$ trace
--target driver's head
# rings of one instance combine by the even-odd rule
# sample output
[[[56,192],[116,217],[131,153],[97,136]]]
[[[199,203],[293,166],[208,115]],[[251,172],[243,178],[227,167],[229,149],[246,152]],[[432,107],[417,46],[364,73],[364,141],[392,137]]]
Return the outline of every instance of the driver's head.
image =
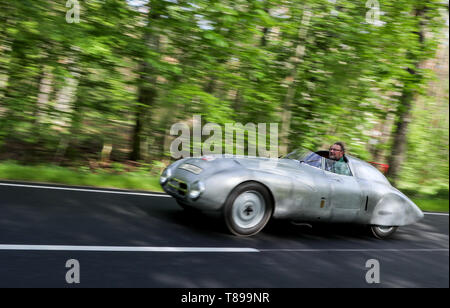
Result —
[[[329,158],[333,160],[338,160],[342,158],[345,153],[345,147],[343,143],[344,142],[336,142],[330,147],[329,152]]]

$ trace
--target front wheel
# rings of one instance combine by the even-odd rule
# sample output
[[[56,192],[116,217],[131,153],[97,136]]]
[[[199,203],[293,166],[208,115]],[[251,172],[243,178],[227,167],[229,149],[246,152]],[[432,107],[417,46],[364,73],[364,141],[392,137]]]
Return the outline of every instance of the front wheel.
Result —
[[[273,209],[273,203],[269,192],[263,185],[251,182],[242,184],[237,187],[231,192],[226,201],[224,207],[224,216],[226,224],[230,232],[238,236],[248,236],[255,235],[263,229],[271,217]]]
[[[398,228],[397,226],[380,226],[372,225],[374,226],[370,226],[371,231],[374,236],[379,239],[384,239],[388,238],[394,234]]]

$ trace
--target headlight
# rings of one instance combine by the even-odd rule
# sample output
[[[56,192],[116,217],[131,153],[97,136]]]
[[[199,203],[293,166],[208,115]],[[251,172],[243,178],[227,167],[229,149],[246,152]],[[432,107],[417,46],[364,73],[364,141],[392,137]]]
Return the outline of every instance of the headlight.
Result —
[[[199,181],[195,181],[190,187],[189,192],[189,197],[194,200],[198,198],[204,190],[205,188],[203,183]]]
[[[163,172],[160,177],[160,184],[163,185],[167,182],[168,178],[172,175],[171,169],[167,168],[163,171]]]

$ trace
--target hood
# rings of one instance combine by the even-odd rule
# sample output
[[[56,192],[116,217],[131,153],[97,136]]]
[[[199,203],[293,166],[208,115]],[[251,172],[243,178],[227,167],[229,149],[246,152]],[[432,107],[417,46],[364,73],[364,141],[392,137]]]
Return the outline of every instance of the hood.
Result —
[[[236,163],[232,158],[228,158],[221,156],[214,156],[210,155],[212,156],[195,157],[191,158],[187,158],[184,162],[184,163],[191,164],[198,167],[202,168],[204,170],[214,167],[214,168],[219,169],[234,167],[236,167]]]
[[[179,163],[177,167],[181,166],[183,164],[188,164],[193,165],[202,169],[201,176],[208,175],[227,169],[238,168],[271,173],[289,176],[294,170],[297,175],[303,173],[307,174],[308,172],[304,165],[295,160],[259,157],[236,156],[228,155],[208,155],[203,157],[187,158],[183,159],[182,163]]]

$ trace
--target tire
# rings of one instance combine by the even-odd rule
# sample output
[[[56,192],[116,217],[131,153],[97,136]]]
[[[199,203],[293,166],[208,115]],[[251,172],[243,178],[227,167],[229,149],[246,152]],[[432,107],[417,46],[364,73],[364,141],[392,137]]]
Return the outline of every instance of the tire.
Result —
[[[369,227],[373,235],[374,236],[379,239],[385,239],[390,237],[395,233],[398,228],[397,226],[378,226],[374,225]]]
[[[271,196],[268,190],[263,185],[253,182],[248,182],[238,186],[231,192],[226,201],[223,209],[225,222],[227,227],[232,234],[239,236],[249,236],[257,234],[259,232],[265,227],[272,215],[273,209],[273,204]]]

